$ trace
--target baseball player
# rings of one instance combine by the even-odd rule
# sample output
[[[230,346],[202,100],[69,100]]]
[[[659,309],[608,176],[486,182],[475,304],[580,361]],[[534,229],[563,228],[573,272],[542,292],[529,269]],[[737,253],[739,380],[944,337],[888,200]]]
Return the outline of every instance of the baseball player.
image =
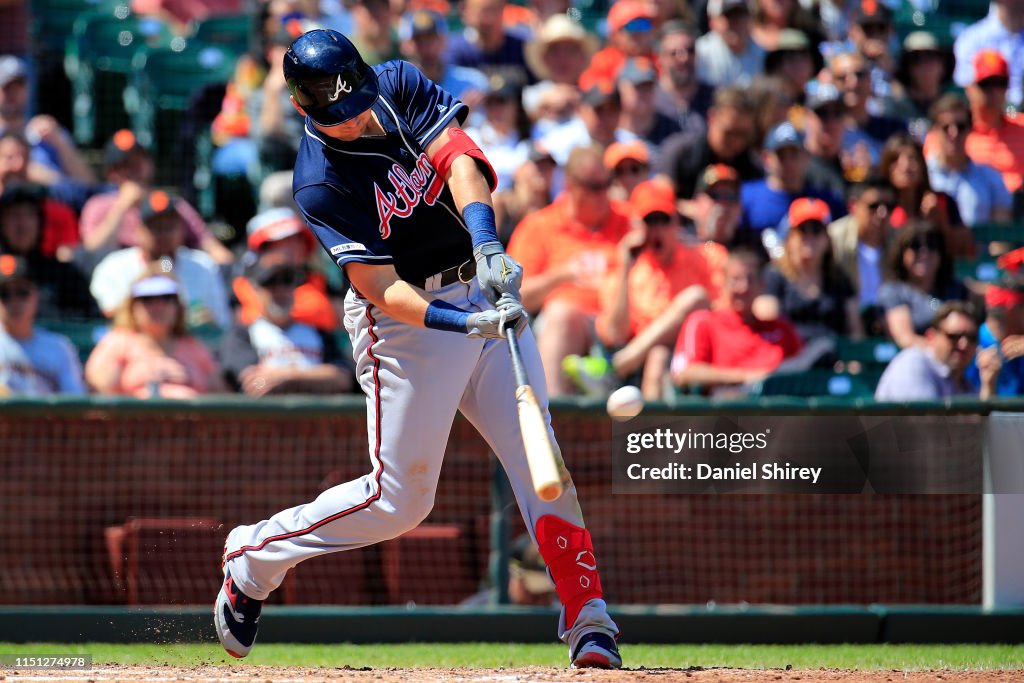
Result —
[[[516,415],[514,378],[503,332],[506,325],[516,326],[529,376],[542,378],[542,366],[519,299],[522,268],[505,254],[497,238],[490,196],[496,177],[483,153],[460,127],[469,111],[406,61],[392,61],[370,68],[345,36],[330,30],[313,30],[296,39],[284,57],[284,72],[295,109],[305,117],[305,130],[294,172],[293,196],[321,245],[346,273],[352,285],[345,302],[344,322],[353,344],[357,379],[366,395],[371,472],[259,523],[237,527],[227,535],[223,566],[225,579],[215,605],[215,624],[220,642],[233,657],[246,657],[254,643],[262,603],[297,563],[318,555],[362,547],[397,536],[416,527],[429,514],[451,426],[457,409],[480,431],[505,468],[528,527],[546,563],[563,605],[557,635],[568,644],[573,667],[619,668],[622,664],[615,640],[619,630],[606,611],[592,544],[571,483],[557,501],[543,503],[534,492]],[[536,385],[538,399],[547,411],[546,390]]]

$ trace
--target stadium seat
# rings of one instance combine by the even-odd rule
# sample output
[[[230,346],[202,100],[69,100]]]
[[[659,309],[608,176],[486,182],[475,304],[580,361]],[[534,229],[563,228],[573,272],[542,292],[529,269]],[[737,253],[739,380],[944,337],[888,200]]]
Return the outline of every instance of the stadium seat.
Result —
[[[153,150],[158,168],[171,175],[157,181],[174,182],[178,179],[174,157],[180,129],[182,115],[188,107],[191,97],[207,84],[228,82],[233,74],[238,53],[223,46],[202,44],[195,41],[190,41],[182,45],[139,51],[132,60],[133,73],[124,92],[124,103],[139,141]]]
[[[980,245],[998,242],[1008,243],[1014,247],[1024,246],[1024,221],[1016,223],[979,224],[973,227],[971,232],[975,242]]]
[[[857,340],[847,337],[839,337],[836,341],[836,355],[840,361],[849,362],[858,362],[865,366],[876,365],[885,366],[900,350],[892,340],[885,338],[868,338]]]
[[[424,524],[398,538],[385,542],[382,549],[382,566],[390,604],[404,604],[412,602],[419,604],[456,604],[472,594],[476,587],[469,568],[475,564],[470,554],[468,540],[460,527],[452,525]]]
[[[750,396],[789,396],[804,397],[829,396],[855,398],[870,398],[874,392],[874,387],[870,378],[863,374],[836,373],[828,369],[815,368],[808,371],[788,374],[771,375],[755,386]]]
[[[132,59],[139,49],[170,46],[173,37],[168,27],[158,19],[129,14],[127,6],[120,5],[112,12],[96,12],[83,15],[75,23],[65,51],[65,71],[72,85],[74,138],[80,145],[101,146],[115,131],[129,126],[129,120],[124,108],[122,94],[132,67]]]
[[[32,43],[38,52],[47,52],[53,54],[63,54],[67,37],[71,35],[74,24],[83,14],[91,12],[114,12],[117,7],[128,7],[128,0],[30,0],[30,14],[32,18],[30,28]]]
[[[192,40],[209,45],[219,45],[239,53],[246,52],[249,48],[250,37],[253,32],[253,21],[252,16],[245,14],[215,15],[195,23],[192,33]]]
[[[979,258],[977,259],[959,259],[954,262],[954,272],[957,277],[961,279],[972,279],[981,282],[993,282],[999,278],[999,270],[994,260],[989,258]]]
[[[224,534],[218,521],[206,518],[129,518],[124,525],[106,528],[104,538],[109,561],[115,580],[122,589],[128,605],[153,604],[207,604],[216,593],[221,578],[213,571],[196,572],[196,567],[216,567],[222,552]]]

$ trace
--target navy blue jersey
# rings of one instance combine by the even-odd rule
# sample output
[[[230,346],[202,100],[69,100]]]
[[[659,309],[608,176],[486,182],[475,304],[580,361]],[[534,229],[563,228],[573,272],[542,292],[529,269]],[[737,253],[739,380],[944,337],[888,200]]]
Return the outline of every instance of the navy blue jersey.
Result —
[[[472,242],[447,186],[432,165],[423,149],[455,118],[460,124],[469,113],[464,104],[429,80],[412,63],[393,61],[372,67],[378,76],[380,95],[371,109],[387,134],[343,142],[321,135],[308,119],[294,170],[293,195],[307,222],[321,244],[341,267],[350,262],[393,265],[401,278],[414,283],[471,258]]]

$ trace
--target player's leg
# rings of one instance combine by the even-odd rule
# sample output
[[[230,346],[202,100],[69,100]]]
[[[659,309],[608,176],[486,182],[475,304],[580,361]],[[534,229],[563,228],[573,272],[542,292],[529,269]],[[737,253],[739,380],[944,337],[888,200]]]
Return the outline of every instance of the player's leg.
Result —
[[[560,499],[546,503],[537,497],[533,487],[519,429],[515,399],[515,384],[505,341],[488,341],[459,409],[480,432],[502,462],[529,530],[539,547],[555,583],[563,607],[558,626],[558,636],[569,645],[572,661],[579,666],[619,666],[621,662],[614,641],[619,629],[609,615],[603,598],[591,539],[585,528],[574,485],[570,482]],[[520,344],[526,366],[542,409],[547,413],[547,401],[540,358],[531,331],[523,331]]]
[[[298,563],[318,555],[357,548],[395,537],[417,526],[430,511],[448,437],[460,397],[484,342],[441,331],[416,328],[396,322],[351,296],[346,302],[346,325],[352,335],[357,377],[366,395],[371,473],[327,490],[311,502],[284,510],[256,524],[237,527],[229,533],[225,548],[225,586],[219,599],[216,613],[218,632],[228,651],[237,656],[246,655],[255,636],[254,619],[249,619],[247,629],[230,622],[234,611],[246,622],[243,606],[253,610],[283,581],[287,571]],[[243,637],[235,637],[232,628]]]

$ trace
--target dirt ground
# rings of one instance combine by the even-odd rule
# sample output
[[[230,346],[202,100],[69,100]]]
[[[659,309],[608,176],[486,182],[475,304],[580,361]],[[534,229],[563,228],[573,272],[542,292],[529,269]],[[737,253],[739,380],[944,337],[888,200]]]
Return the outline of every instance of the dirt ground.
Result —
[[[240,683],[244,681],[256,681],[260,683],[310,683],[316,681],[353,681],[357,683],[423,683],[436,681],[450,683],[508,683],[525,682],[548,683],[617,683],[640,681],[647,683],[758,683],[766,681],[778,681],[870,683],[902,682],[913,683],[959,683],[968,681],[982,683],[1014,683],[1024,680],[1024,671],[959,672],[937,670],[908,672],[888,671],[704,669],[631,669],[619,671],[576,670],[538,667],[510,669],[456,669],[448,668],[398,669],[310,668],[254,667],[234,668],[225,666],[163,667],[119,665],[72,672],[48,671],[0,671],[0,681],[13,683],[19,681],[102,683],[116,681],[164,683],[190,682],[203,683]]]

